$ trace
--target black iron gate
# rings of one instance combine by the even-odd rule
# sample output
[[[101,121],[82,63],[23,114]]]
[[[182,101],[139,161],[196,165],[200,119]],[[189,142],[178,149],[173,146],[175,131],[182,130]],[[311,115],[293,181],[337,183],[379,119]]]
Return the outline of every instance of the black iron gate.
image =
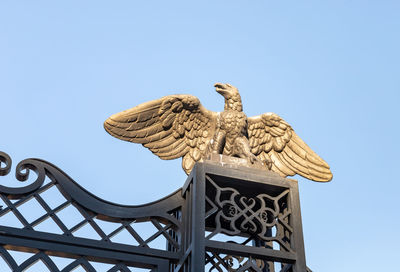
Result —
[[[160,200],[148,204],[137,206],[120,205],[103,200],[86,191],[61,170],[50,163],[39,159],[26,159],[16,166],[16,179],[26,181],[31,170],[38,176],[34,182],[24,187],[13,188],[0,185],[1,208],[0,213],[0,254],[3,260],[1,271],[35,271],[28,268],[41,261],[50,271],[72,271],[78,268],[88,271],[253,271],[267,272],[290,271],[302,272],[306,270],[300,210],[298,195],[297,182],[253,169],[222,167],[211,162],[197,163],[182,189]],[[6,154],[0,151],[0,175],[7,175],[11,168],[11,158]]]

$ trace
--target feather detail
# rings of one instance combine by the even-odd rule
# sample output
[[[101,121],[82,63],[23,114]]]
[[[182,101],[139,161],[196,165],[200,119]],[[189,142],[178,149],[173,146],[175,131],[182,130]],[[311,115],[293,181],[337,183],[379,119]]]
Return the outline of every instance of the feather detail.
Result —
[[[142,144],[162,159],[172,159],[184,157],[182,165],[186,173],[190,172],[195,162],[200,160],[205,156],[205,152],[209,143],[214,135],[216,128],[210,124],[217,124],[217,113],[209,111],[202,106],[196,97],[189,95],[171,95],[153,101],[147,102],[125,111],[113,115],[104,122],[104,127],[108,133],[117,138],[127,141]]]
[[[264,157],[268,155],[273,164],[271,169],[284,177],[298,174],[309,179],[316,181],[325,182],[332,179],[332,174],[328,164],[306,145],[293,130],[290,125],[277,115],[273,113],[266,113],[259,116],[248,118],[248,129],[249,141],[252,153],[258,157],[261,161],[267,165],[268,158]]]

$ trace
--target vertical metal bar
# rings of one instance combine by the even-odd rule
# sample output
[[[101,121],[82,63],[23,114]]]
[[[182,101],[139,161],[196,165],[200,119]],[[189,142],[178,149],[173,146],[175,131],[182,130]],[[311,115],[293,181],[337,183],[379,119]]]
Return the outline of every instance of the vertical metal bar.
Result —
[[[293,213],[291,217],[292,225],[294,230],[291,241],[292,247],[295,251],[297,256],[296,258],[296,262],[294,265],[294,272],[302,272],[306,271],[306,264],[303,235],[301,213],[299,195],[298,185],[297,181],[291,181],[290,195],[289,200],[292,207]]]
[[[190,271],[190,261],[192,257],[191,247],[192,241],[191,233],[192,217],[192,198],[193,184],[193,180],[192,178],[188,187],[188,191],[186,194],[185,204],[183,208],[185,216],[185,229],[184,233],[185,239],[185,251],[190,250],[190,251],[186,260],[184,260],[183,267],[184,268],[183,272],[187,272]]]
[[[252,245],[255,247],[264,247],[269,249],[273,249],[273,245],[272,242],[265,242],[259,239],[257,239],[252,241]],[[263,261],[265,265],[263,269],[262,268],[262,272],[275,272],[275,268],[274,263],[273,261],[267,261],[263,260]],[[266,230],[266,235],[268,235],[268,237],[272,237],[272,232],[270,228]]]
[[[204,168],[203,164],[199,163],[195,167],[195,173],[193,182],[192,199],[192,213],[191,215],[192,227],[191,231],[192,235],[192,249],[191,268],[191,272],[199,272],[204,271],[205,267],[205,201],[205,175]]]

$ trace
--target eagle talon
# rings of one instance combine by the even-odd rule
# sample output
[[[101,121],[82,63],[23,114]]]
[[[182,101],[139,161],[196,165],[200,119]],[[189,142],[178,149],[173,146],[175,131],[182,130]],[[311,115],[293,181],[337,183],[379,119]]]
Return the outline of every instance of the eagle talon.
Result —
[[[250,156],[248,158],[249,163],[252,164],[257,163],[255,162],[259,161],[257,157],[253,154],[250,154]]]

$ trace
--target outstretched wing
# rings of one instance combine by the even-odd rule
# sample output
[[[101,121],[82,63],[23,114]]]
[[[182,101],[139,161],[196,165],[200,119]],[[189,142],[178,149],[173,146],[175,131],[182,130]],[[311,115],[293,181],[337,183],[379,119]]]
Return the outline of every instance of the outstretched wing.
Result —
[[[332,180],[332,174],[329,165],[305,144],[294,131],[289,124],[284,121],[281,117],[273,113],[267,113],[254,117],[248,118],[248,132],[251,151],[254,154],[265,163],[272,162],[272,166],[271,170],[278,173],[284,177],[298,174],[306,178],[316,181],[326,182]]]
[[[217,117],[217,113],[209,111],[202,106],[198,98],[190,95],[171,95],[153,101],[147,102],[125,111],[113,115],[104,122],[104,126],[107,132],[113,136],[123,140],[141,144],[149,149],[156,155],[162,159],[168,160],[183,157],[182,166],[188,175],[196,162],[203,158],[207,151],[210,140],[213,138]]]

